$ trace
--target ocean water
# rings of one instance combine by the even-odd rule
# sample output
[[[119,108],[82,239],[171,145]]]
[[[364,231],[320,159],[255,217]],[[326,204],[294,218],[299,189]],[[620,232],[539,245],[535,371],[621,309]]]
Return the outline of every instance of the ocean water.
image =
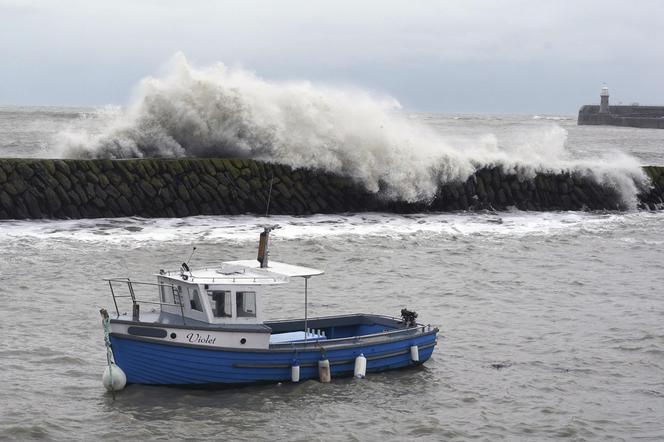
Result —
[[[664,213],[518,212],[395,215],[374,213],[295,217],[199,217],[179,219],[112,219],[40,221],[0,221],[0,387],[0,440],[114,440],[189,439],[337,441],[356,440],[664,440],[664,271]],[[106,361],[99,309],[113,305],[103,277],[125,276],[148,281],[159,268],[175,268],[197,247],[192,266],[255,256],[260,226],[270,222],[283,226],[273,234],[272,259],[325,269],[325,274],[310,280],[310,315],[362,312],[396,315],[403,306],[417,311],[421,322],[440,326],[439,344],[431,360],[419,368],[370,375],[365,379],[335,379],[329,385],[311,381],[299,384],[267,385],[209,391],[132,385],[112,398],[100,384]],[[567,131],[566,146],[579,159],[615,150],[633,155],[643,164],[664,164],[664,131],[576,126],[573,117],[445,115],[411,115],[447,137],[468,140],[490,134],[501,144],[511,144],[554,128]],[[0,108],[0,156],[52,157],[53,136],[68,127],[101,132],[110,112],[92,109]],[[296,281],[270,298],[267,314],[272,319],[302,317],[302,288]]]

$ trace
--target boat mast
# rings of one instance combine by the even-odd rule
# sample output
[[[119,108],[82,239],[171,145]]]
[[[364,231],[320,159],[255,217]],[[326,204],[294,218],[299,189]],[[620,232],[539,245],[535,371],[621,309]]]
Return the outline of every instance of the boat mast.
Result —
[[[277,224],[273,226],[264,227],[264,231],[260,235],[258,254],[257,259],[260,263],[260,268],[268,268],[269,240],[269,235],[271,231],[279,227]]]

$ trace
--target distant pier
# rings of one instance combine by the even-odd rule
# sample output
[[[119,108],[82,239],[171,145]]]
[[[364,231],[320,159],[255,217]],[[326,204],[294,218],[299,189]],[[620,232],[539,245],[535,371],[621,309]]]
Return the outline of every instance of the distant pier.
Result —
[[[664,106],[616,105],[609,105],[609,93],[607,87],[603,87],[600,96],[600,105],[585,105],[580,108],[578,116],[578,125],[608,125],[641,128],[664,129]]]

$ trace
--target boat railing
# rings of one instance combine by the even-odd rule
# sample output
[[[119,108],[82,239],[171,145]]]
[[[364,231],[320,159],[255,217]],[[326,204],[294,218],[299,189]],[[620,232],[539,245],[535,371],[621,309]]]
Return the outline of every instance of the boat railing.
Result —
[[[198,271],[216,271],[220,269],[218,267],[206,267],[193,269],[189,272],[184,272],[184,274],[189,282],[193,282],[222,283],[253,282],[251,283],[268,282],[272,282],[277,283],[286,282],[287,278],[283,277],[267,276],[247,276],[242,273],[226,274],[220,274],[220,276],[196,276],[191,272]],[[181,270],[160,270],[160,275],[171,277],[176,276],[181,276],[183,273]]]
[[[175,307],[179,308],[181,314],[184,322],[184,310],[182,296],[180,292],[174,284],[167,284],[150,282],[134,281],[128,278],[104,278],[103,280],[108,282],[111,293],[118,318],[120,315],[117,298],[130,298],[132,303],[132,315],[137,321],[140,310],[138,306],[141,304],[146,304],[159,305],[160,307],[167,306]],[[174,297],[171,299],[178,301],[172,303],[166,302],[158,295],[157,301],[145,299],[139,299],[136,294],[135,286],[142,287],[158,287],[157,294],[160,295],[162,289],[169,289]],[[113,284],[120,285],[125,285],[127,288],[127,294],[117,294]]]

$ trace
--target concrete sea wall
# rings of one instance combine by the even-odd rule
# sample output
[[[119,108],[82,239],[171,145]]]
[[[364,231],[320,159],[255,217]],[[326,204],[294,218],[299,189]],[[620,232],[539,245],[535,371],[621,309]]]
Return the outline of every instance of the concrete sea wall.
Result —
[[[170,159],[92,160],[0,159],[0,219],[85,218],[132,216],[153,217],[180,217],[196,215],[250,214],[265,214],[270,197],[269,214],[300,214],[373,211],[412,212],[519,208],[525,210],[620,210],[625,208],[619,193],[611,187],[603,186],[584,176],[573,174],[541,174],[529,179],[506,173],[499,167],[481,169],[466,181],[441,186],[435,198],[427,203],[410,203],[390,200],[369,192],[351,179],[312,169],[293,169],[287,166],[250,160],[228,159]],[[653,179],[654,187],[640,195],[642,208],[661,208],[664,194],[664,168],[648,167],[646,171]]]
[[[646,128],[664,129],[664,107],[658,106],[626,106],[622,105],[614,106],[609,106],[609,113],[599,113],[600,106],[596,105],[583,105],[579,111],[577,123],[580,125],[607,125]]]

